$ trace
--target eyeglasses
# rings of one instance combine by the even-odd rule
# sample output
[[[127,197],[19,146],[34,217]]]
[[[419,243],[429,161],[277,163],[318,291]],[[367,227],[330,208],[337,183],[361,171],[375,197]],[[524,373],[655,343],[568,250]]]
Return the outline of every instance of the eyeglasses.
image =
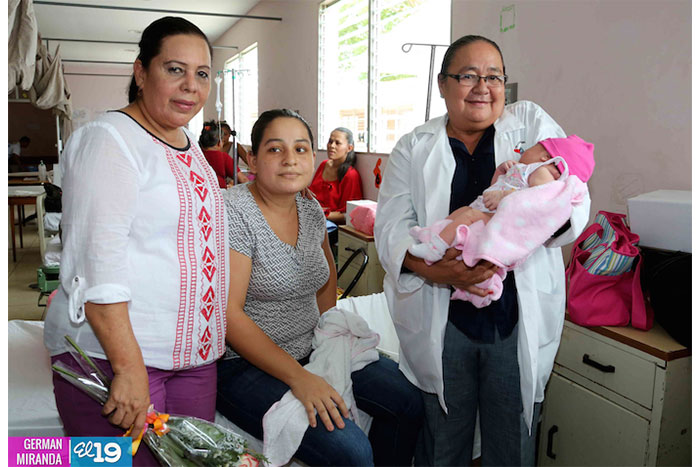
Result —
[[[472,87],[478,85],[482,78],[488,87],[500,87],[504,85],[508,79],[507,75],[489,75],[483,76],[475,74],[446,74],[444,75],[455,79],[460,85]]]

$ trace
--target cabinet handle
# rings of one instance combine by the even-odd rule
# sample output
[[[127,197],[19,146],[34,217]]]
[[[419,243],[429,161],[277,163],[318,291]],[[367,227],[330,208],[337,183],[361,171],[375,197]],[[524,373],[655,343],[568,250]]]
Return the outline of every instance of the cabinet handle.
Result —
[[[558,425],[554,425],[549,429],[548,434],[547,451],[546,453],[548,457],[552,459],[556,459],[556,454],[554,454],[552,450],[554,434],[558,432]]]
[[[611,365],[604,365],[591,359],[588,354],[583,354],[583,363],[593,367],[604,373],[615,373],[615,367]]]

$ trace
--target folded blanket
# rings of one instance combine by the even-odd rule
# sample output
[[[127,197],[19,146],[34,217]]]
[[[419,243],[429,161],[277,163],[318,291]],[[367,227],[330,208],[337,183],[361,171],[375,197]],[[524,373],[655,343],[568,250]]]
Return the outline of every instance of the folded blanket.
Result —
[[[337,308],[332,308],[323,314],[314,332],[313,345],[314,350],[305,369],[324,378],[342,397],[350,412],[350,418],[367,433],[371,422],[371,417],[357,408],[352,391],[351,373],[361,369],[380,358],[376,349],[380,339],[379,334],[371,331],[365,320],[355,313]],[[289,389],[278,403],[273,404],[263,418],[264,443],[263,452],[272,466],[286,464],[297,450],[309,424],[305,408]]]

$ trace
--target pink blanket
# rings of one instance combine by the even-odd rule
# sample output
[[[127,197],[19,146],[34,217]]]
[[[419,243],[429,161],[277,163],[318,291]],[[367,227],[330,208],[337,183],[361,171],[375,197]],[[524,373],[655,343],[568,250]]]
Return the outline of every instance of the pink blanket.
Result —
[[[485,224],[480,221],[469,226],[459,225],[453,246],[462,250],[462,258],[467,266],[473,266],[483,259],[492,263],[499,267],[497,274],[482,284],[495,293],[483,298],[458,289],[451,298],[471,300],[477,307],[482,307],[499,298],[502,291],[502,282],[506,273],[521,264],[541,245],[550,238],[571,216],[573,207],[583,201],[587,193],[587,186],[576,177],[568,177],[564,182],[559,180],[542,185],[517,191],[503,199],[491,220]]]
[[[587,186],[576,177],[567,177],[565,181],[559,180],[535,187],[519,190],[503,198],[494,215],[486,225],[482,220],[470,225],[461,225],[457,227],[455,238],[452,245],[448,245],[437,235],[450,220],[442,220],[427,228],[413,227],[410,234],[422,243],[409,247],[410,252],[424,259],[430,264],[440,258],[448,247],[454,247],[462,251],[462,260],[471,268],[483,259],[498,266],[498,270],[491,278],[475,285],[480,288],[489,290],[490,294],[484,298],[456,288],[451,298],[471,301],[477,308],[482,308],[499,299],[502,293],[502,282],[507,272],[521,264],[541,245],[550,238],[571,216],[573,207],[583,201],[587,193]]]

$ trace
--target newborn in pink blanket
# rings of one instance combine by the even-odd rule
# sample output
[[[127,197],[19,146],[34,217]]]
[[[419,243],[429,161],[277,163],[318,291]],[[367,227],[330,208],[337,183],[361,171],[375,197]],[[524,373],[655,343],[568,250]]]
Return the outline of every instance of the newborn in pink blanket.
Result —
[[[409,252],[430,264],[441,259],[447,249],[453,246],[461,251],[461,257],[467,266],[473,267],[481,260],[489,261],[498,267],[497,271],[490,279],[475,285],[490,292],[485,298],[457,288],[450,298],[470,301],[479,309],[500,298],[506,273],[524,262],[532,252],[547,240],[570,218],[573,207],[583,201],[587,193],[585,182],[590,178],[594,166],[593,146],[574,135],[569,137],[544,140],[531,148],[522,155],[520,162],[508,161],[500,165],[496,171],[492,185],[469,207],[463,207],[429,227],[413,227],[409,233],[420,243],[409,246]]]

